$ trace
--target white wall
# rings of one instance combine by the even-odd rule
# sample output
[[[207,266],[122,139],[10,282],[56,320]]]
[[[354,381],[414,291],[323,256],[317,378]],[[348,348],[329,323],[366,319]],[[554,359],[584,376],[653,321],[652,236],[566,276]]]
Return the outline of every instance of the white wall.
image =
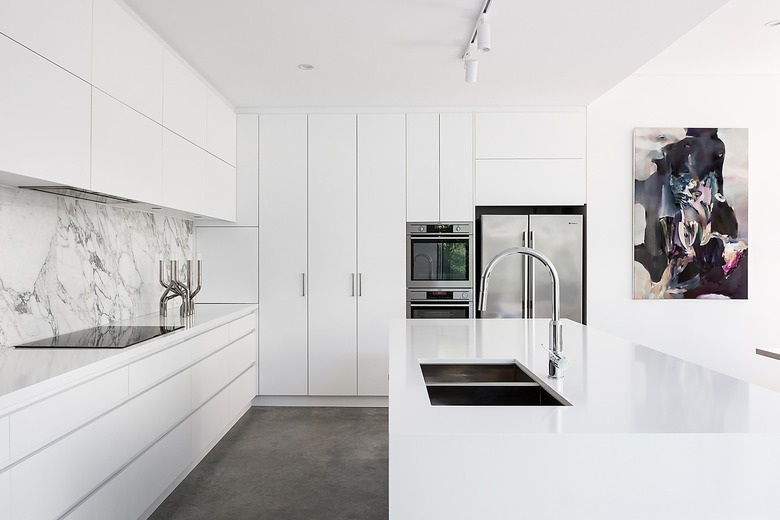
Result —
[[[775,212],[780,210],[776,195],[780,190],[780,76],[650,76],[634,75],[588,106],[588,239],[588,324],[741,379],[780,390],[780,362],[756,355],[755,347],[780,347],[780,237],[776,231]],[[749,299],[745,301],[665,301],[632,299],[633,246],[632,242],[633,152],[632,133],[634,127],[745,127],[749,129]]]

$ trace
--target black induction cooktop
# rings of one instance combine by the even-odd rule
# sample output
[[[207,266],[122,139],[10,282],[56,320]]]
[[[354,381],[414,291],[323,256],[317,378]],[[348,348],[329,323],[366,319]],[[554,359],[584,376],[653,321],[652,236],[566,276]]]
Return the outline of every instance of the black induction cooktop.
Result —
[[[96,348],[121,349],[174,331],[183,328],[183,326],[115,326],[107,325],[73,332],[16,346],[18,348]]]

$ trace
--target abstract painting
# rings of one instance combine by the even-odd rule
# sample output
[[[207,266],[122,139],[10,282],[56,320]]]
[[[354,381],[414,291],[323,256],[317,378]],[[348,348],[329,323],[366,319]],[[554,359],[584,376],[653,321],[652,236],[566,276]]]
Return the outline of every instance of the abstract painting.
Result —
[[[638,128],[634,132],[634,190],[633,223],[634,265],[633,285],[634,299],[748,299],[748,130],[742,128]]]

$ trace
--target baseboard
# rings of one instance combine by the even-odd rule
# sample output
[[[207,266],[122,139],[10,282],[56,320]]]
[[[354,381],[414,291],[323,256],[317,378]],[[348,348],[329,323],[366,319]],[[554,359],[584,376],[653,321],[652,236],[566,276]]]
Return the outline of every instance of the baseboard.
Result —
[[[252,401],[252,406],[284,406],[339,407],[388,407],[388,396],[278,396],[258,395]]]

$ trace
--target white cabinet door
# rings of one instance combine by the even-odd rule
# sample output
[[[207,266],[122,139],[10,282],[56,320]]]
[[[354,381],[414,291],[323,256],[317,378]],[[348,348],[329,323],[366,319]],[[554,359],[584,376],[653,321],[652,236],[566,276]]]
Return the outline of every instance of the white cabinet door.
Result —
[[[4,34],[88,82],[91,78],[92,0],[69,0],[65,2],[61,0],[0,0],[0,33]]]
[[[584,158],[586,146],[586,112],[582,111],[504,113],[476,113],[476,159],[561,159]]]
[[[236,115],[232,107],[225,103],[219,96],[209,89],[207,95],[207,132],[206,149],[211,153],[228,163],[234,166],[236,165]]]
[[[165,49],[164,54],[163,96],[163,116],[162,123],[167,128],[202,148],[206,147],[207,107],[207,87],[179,58],[169,51]]]
[[[236,221],[236,192],[237,184],[235,167],[210,154],[206,153],[206,207],[203,213],[210,217],[230,221]]]
[[[148,203],[162,203],[163,127],[97,89],[93,89],[92,110],[92,189],[99,192],[116,195]]]
[[[407,132],[406,138],[407,148],[407,202],[406,221],[439,221],[439,114],[407,114]]]
[[[580,205],[586,203],[586,165],[584,159],[527,159],[523,160],[476,160],[476,205]]]
[[[92,81],[94,86],[118,99],[149,117],[157,122],[162,122],[163,88],[163,46],[152,34],[145,29],[129,11],[113,0],[93,0],[93,28]]]
[[[357,390],[356,374],[357,370],[356,317],[357,294],[356,249],[356,120],[355,114],[345,115],[318,114],[309,116],[308,192],[309,206],[308,232],[309,246],[309,395],[355,395]]]
[[[405,155],[406,147],[403,114],[383,114],[379,115],[360,115],[358,119],[358,266],[359,276],[358,295],[358,395],[388,395],[389,320],[405,317]]]
[[[307,395],[307,303],[305,284],[307,265],[307,119],[305,115],[263,115],[260,120],[260,225],[261,229],[260,286],[260,395]]]
[[[4,36],[0,35],[0,123],[0,171],[47,180],[56,183],[85,188],[90,187],[90,86],[86,83]]]
[[[471,113],[441,113],[440,118],[440,152],[439,213],[439,221],[472,221],[474,212],[473,191],[473,138],[472,125],[473,117]]]
[[[167,129],[163,129],[163,171],[162,194],[164,206],[202,215],[207,213],[207,152]]]

